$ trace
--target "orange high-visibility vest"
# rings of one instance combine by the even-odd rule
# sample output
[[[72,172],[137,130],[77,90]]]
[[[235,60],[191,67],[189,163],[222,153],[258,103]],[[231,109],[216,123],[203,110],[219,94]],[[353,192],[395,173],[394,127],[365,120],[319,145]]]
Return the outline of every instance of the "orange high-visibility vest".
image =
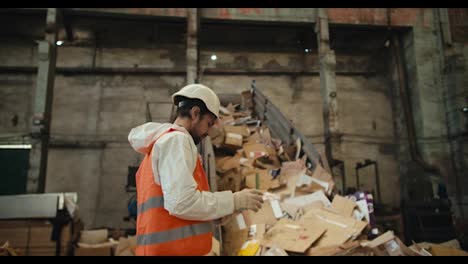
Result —
[[[193,221],[181,219],[171,215],[164,207],[164,199],[161,186],[155,183],[153,173],[151,159],[152,148],[156,141],[164,135],[171,132],[176,131],[176,129],[171,128],[158,137],[151,145],[149,150],[141,164],[136,174],[137,200],[138,207],[137,220],[137,246],[135,251],[135,255],[144,256],[173,255],[185,255],[189,256],[196,255],[205,255],[211,251],[212,243],[212,225],[210,221]],[[197,190],[202,191],[209,191],[209,187],[204,169],[201,164],[200,157],[198,157],[196,166],[193,176],[198,185]]]

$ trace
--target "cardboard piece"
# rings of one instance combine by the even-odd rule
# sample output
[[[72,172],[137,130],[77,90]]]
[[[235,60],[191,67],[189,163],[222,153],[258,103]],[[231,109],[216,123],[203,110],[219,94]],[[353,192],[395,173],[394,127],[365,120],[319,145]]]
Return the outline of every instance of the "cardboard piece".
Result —
[[[119,240],[119,244],[118,244],[114,255],[117,256],[133,256],[135,255],[136,241],[136,236],[131,236],[133,237],[124,238],[126,237],[120,237]]]
[[[216,238],[212,237],[212,247],[211,251],[212,255],[216,256],[220,256],[220,245],[219,241]]]
[[[254,165],[254,159],[249,159],[242,157],[239,160],[239,161],[241,165],[242,166],[253,169],[254,168],[253,163]]]
[[[253,105],[252,94],[250,90],[246,90],[241,92],[241,107],[244,109],[249,109],[253,107]]]
[[[208,134],[210,137],[213,145],[219,148],[222,144],[223,144],[225,135],[224,130],[224,129],[221,123],[219,124],[221,125],[216,125],[211,127],[208,132]]]
[[[332,176],[326,171],[318,164],[317,164],[313,172],[312,177],[320,181],[326,182],[330,185],[328,185],[328,189],[325,191],[329,194],[330,194],[334,187],[334,182]]]
[[[322,227],[312,225],[308,223],[303,223],[299,224],[291,220],[287,219],[282,219],[266,233],[262,241],[261,240],[261,245],[267,247],[271,247],[276,246],[283,249],[287,251],[302,253],[306,251],[317,239],[325,233],[326,229]]]
[[[221,173],[224,173],[232,169],[239,168],[240,166],[240,155],[237,155],[233,156],[228,156],[216,159],[216,170]]]
[[[265,146],[264,144],[256,143],[245,143],[243,147],[245,155],[246,158],[250,158],[255,159],[259,157],[266,156],[268,155],[268,150]]]
[[[323,190],[310,194],[301,196],[297,196],[293,198],[288,198],[284,199],[282,203],[281,203],[283,210],[287,212],[293,219],[299,219],[306,213],[314,209],[317,209],[325,207],[331,207],[331,204],[327,197],[324,195]]]
[[[438,245],[432,245],[429,251],[434,256],[468,256],[468,252],[459,249],[448,247],[446,247]]]
[[[272,247],[265,251],[261,256],[288,256],[288,254],[282,249],[278,247]]]
[[[335,213],[326,208],[312,210],[307,213],[300,219],[299,223],[312,223],[313,225],[322,227],[326,229],[326,232],[319,241],[317,241],[316,247],[323,247],[328,246],[339,245],[344,243],[351,239],[355,239],[364,229],[367,225],[367,222],[358,221],[350,217],[345,217]]]
[[[235,109],[238,105],[239,104],[234,105],[231,103],[229,103],[226,107],[227,110],[232,114],[236,112]]]
[[[331,207],[331,205],[332,205],[328,199],[325,195],[323,191],[317,191],[317,192],[307,195],[290,198],[284,200],[283,203],[285,204],[289,204],[294,205],[297,207],[304,207],[314,202],[319,201],[323,203],[323,206],[327,207]]]
[[[283,217],[284,215],[283,211],[278,200],[270,200],[270,205],[276,218],[278,219]]]
[[[234,117],[233,116],[229,114],[230,115],[220,116],[221,122],[224,125],[222,126],[231,125],[235,123]]]
[[[277,156],[272,156],[268,157],[260,157],[254,160],[254,162],[255,166],[261,168],[271,170],[276,170],[280,168],[281,166],[280,162],[279,161],[276,157]]]
[[[253,170],[255,171],[250,171],[246,176],[245,174],[246,184],[247,188],[263,190],[265,191],[269,189],[272,185],[272,177],[268,171],[269,170],[258,169]],[[257,174],[258,175],[258,183],[257,181]]]
[[[251,225],[249,229],[249,238],[251,238],[256,239],[260,241],[263,237],[266,231],[266,225],[264,224],[253,224],[255,225]]]
[[[232,114],[232,113],[228,108],[221,105],[219,107],[220,109],[220,113],[227,116]]]
[[[260,135],[256,130],[254,133],[247,138],[247,140],[246,144],[256,144],[261,141]]]
[[[243,140],[242,135],[228,132],[228,133],[225,134],[225,140],[224,144],[230,146],[238,148],[242,147]]]
[[[243,244],[248,238],[248,232],[249,232],[248,228],[243,229],[239,229],[239,224],[238,220],[241,218],[236,215],[232,215],[229,220],[226,224],[222,226],[222,231],[223,255],[232,256],[236,255]],[[242,216],[242,220],[243,218],[243,214],[239,214]],[[245,224],[245,219],[244,222]]]
[[[100,229],[98,230],[85,230],[81,231],[81,234],[79,242],[85,244],[90,244],[90,245],[103,243],[107,241],[108,239],[108,230],[106,229]]]
[[[226,134],[230,133],[240,135],[243,137],[249,137],[250,135],[250,131],[247,125],[243,125],[237,126],[225,125],[224,128]]]
[[[347,199],[339,195],[335,195],[333,200],[332,203],[332,207],[340,214],[344,216],[352,216],[353,214],[354,208],[357,206],[355,202],[349,199]]]
[[[457,249],[461,249],[461,247],[459,241],[456,239],[455,239],[441,243],[438,244],[438,246],[453,248]]]
[[[219,191],[230,190],[234,192],[238,191],[240,190],[242,186],[242,182],[244,178],[244,176],[240,173],[238,169],[233,169],[223,174],[221,178],[218,182],[218,189]]]
[[[311,247],[311,248],[307,250],[306,255],[309,256],[330,256],[345,255],[349,254],[349,252],[360,246],[359,242],[357,241],[350,241],[341,245],[337,245],[324,247]]]
[[[394,234],[392,231],[388,231],[376,238],[371,241],[362,244],[364,245],[371,248],[374,248],[383,244],[393,239],[394,239]]]
[[[245,230],[231,231],[225,232],[223,235],[223,255],[232,256],[236,256],[243,244],[247,239],[248,231],[246,228]]]
[[[251,211],[252,210],[244,211],[246,224],[249,226],[253,225],[264,224],[267,226],[274,226],[277,221],[277,219],[274,212],[270,202],[269,201],[265,201],[262,206],[262,207],[259,211],[255,212]]]
[[[86,248],[76,247],[74,250],[74,256],[112,256],[112,247],[102,247],[90,248]]]
[[[265,126],[262,126],[259,131],[260,136],[263,142],[270,144],[272,139],[271,136],[271,134],[269,128]]]
[[[272,180],[271,184],[270,185],[270,190],[274,190],[288,186],[287,185],[287,181],[282,178],[283,177],[278,176],[276,179]]]
[[[295,192],[298,181],[300,181],[301,177],[305,174],[306,170],[306,168],[303,161],[301,160],[296,160],[298,161],[288,162],[284,162],[282,163],[281,172],[280,176],[287,181],[287,188],[293,198],[295,196]]]
[[[394,236],[393,231],[388,231],[371,241],[366,241],[361,243],[361,245],[369,248],[373,249],[376,255],[401,256],[412,256],[423,255],[407,247],[398,237]]]

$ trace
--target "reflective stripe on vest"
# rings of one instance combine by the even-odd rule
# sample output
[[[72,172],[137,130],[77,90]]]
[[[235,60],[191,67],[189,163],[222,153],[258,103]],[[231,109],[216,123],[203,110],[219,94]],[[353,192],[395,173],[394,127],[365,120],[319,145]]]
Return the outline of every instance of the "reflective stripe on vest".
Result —
[[[138,205],[138,209],[137,213],[140,214],[150,209],[155,208],[163,208],[164,206],[164,198],[161,196],[155,196],[157,197],[152,197],[139,206]]]
[[[167,242],[184,238],[198,235],[210,232],[212,231],[212,225],[208,222],[205,222],[197,224],[176,228],[169,230],[142,235],[137,236],[137,245],[148,245]]]

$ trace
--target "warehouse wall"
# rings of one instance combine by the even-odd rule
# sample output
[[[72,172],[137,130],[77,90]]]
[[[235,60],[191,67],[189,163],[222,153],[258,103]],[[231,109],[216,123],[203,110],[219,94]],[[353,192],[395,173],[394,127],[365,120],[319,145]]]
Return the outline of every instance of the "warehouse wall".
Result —
[[[106,21],[106,27],[95,21],[94,35],[88,30],[91,21],[76,21],[79,45],[58,47],[57,67],[130,69],[134,68],[154,68],[182,73],[165,74],[160,72],[152,74],[112,73],[103,74],[63,72],[56,75],[54,94],[51,130],[52,147],[49,152],[46,192],[75,191],[79,193],[79,207],[86,227],[128,227],[122,219],[126,214],[126,204],[130,195],[125,190],[127,167],[139,164],[141,157],[129,147],[126,138],[131,128],[145,122],[146,102],[169,102],[171,94],[184,84],[185,49],[183,42],[184,25],[170,25],[166,28],[140,22],[126,23]],[[279,108],[319,149],[323,149],[323,121],[316,50],[306,53],[294,46],[288,46],[277,49],[266,47],[263,51],[254,43],[239,49],[233,43],[221,43],[213,46],[209,39],[201,49],[202,82],[210,86],[218,93],[237,93],[250,88],[251,81],[255,78],[257,85]],[[380,75],[367,76],[369,60],[366,56],[343,54],[337,57],[337,72],[345,73],[337,76],[341,127],[345,135],[343,145],[348,186],[354,183],[354,163],[365,158],[377,159],[381,167],[381,176],[393,184],[398,173],[394,173],[396,165],[394,155],[381,145],[392,144],[391,125],[392,116],[386,94],[387,80]],[[13,44],[2,54],[5,58],[4,64],[12,66],[33,66],[37,58],[34,43],[29,41],[28,45]],[[21,97],[31,97],[31,90],[35,83],[34,74],[4,75],[10,79],[26,79],[25,84],[12,86],[2,82],[13,95],[9,101],[27,117],[31,102],[16,103]],[[151,107],[152,115],[163,117],[170,110],[167,105],[157,107],[155,103]],[[389,191],[384,193],[384,200],[393,204],[398,200],[398,192]],[[287,40],[290,36],[284,31],[277,32],[270,29],[265,35],[276,35]],[[21,131],[27,133],[29,121],[23,118]],[[214,62],[208,59],[214,52],[219,59]],[[9,54],[22,54],[14,60]],[[119,29],[118,35],[111,29]]]
[[[27,134],[29,130],[32,104],[32,93],[31,95],[32,88],[35,83],[35,76],[31,74],[8,74],[2,73],[0,76],[0,97],[2,101],[0,105],[0,126],[1,136],[0,140],[7,141],[15,139],[21,141],[23,135]]]
[[[116,20],[83,18],[73,20],[76,39],[74,46],[58,47],[58,68],[74,67],[76,71],[59,71],[56,76],[54,94],[51,131],[52,147],[49,152],[46,192],[78,191],[81,215],[87,228],[104,226],[113,227],[129,227],[122,219],[127,214],[126,203],[131,194],[125,192],[127,167],[138,165],[142,158],[128,146],[127,135],[131,128],[145,122],[146,102],[151,102],[150,109],[154,118],[165,120],[170,109],[170,95],[185,84],[185,22],[163,23],[151,20]],[[323,125],[317,53],[313,28],[303,24],[294,32],[295,26],[281,27],[275,26],[234,29],[238,26],[207,26],[202,28],[200,64],[202,68],[202,81],[219,93],[237,93],[250,88],[251,81],[255,79],[258,86],[319,150],[323,150]],[[353,35],[339,39],[332,33],[332,39],[337,50],[336,80],[339,112],[339,124],[342,134],[342,151],[345,164],[347,186],[355,186],[355,164],[366,159],[377,160],[379,168],[383,202],[398,207],[400,199],[400,174],[405,178],[409,173],[407,164],[402,162],[409,160],[401,109],[398,105],[395,71],[388,64],[392,63],[387,50],[377,54],[370,52],[356,52],[353,46],[364,46],[367,41]],[[421,24],[415,35],[408,33],[405,38],[410,75],[415,77],[409,81],[415,92],[416,118],[421,135],[429,157],[449,164],[447,144],[439,140],[444,133],[445,111],[441,104],[443,97],[437,87],[432,64],[436,57],[426,57],[436,48],[430,29]],[[2,139],[13,135],[20,136],[29,133],[31,109],[33,98],[32,90],[36,82],[34,72],[1,72],[0,77],[0,134]],[[10,23],[13,27],[0,38],[0,66],[35,66],[37,59],[35,39],[39,40],[44,18],[26,19],[22,17],[8,17],[12,21],[21,19],[22,23]],[[372,167],[361,170],[361,184],[372,188],[374,173]],[[27,30],[34,32],[36,39],[16,34]],[[218,60],[210,61],[211,54],[217,54]],[[311,53],[304,53],[304,47],[311,47]],[[461,49],[466,59],[468,54],[466,47]],[[441,100],[429,100],[434,93]],[[338,45],[352,47],[345,50]],[[107,69],[104,73],[93,69]],[[297,46],[296,38],[303,42]],[[339,187],[342,179],[336,179]],[[441,113],[430,110],[439,109]],[[222,32],[230,37],[223,37]]]

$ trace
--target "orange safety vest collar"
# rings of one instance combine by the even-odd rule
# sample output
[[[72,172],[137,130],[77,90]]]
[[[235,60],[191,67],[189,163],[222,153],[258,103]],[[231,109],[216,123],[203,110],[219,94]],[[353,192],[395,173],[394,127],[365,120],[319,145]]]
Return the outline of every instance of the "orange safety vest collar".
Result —
[[[141,256],[156,256],[171,255],[175,256],[182,255],[190,256],[195,255],[204,255],[210,252],[212,245],[212,225],[210,221],[194,221],[186,220],[170,215],[168,211],[164,208],[164,198],[161,186],[155,183],[152,169],[151,156],[153,146],[159,138],[176,130],[172,128],[162,134],[151,144],[149,152],[147,153],[136,174],[137,198],[138,207],[137,216],[137,246],[134,254]],[[201,163],[200,157],[198,157],[196,167],[194,171],[193,176],[197,184],[197,191],[209,191],[209,187],[206,175]]]

